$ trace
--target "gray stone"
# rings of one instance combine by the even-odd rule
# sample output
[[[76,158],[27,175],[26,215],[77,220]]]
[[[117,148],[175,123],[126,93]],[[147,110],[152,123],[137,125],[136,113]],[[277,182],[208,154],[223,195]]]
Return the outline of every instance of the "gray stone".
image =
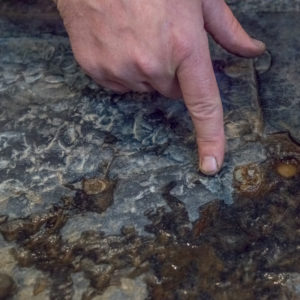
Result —
[[[299,69],[299,51],[298,46],[300,42],[299,35],[297,34],[300,23],[298,13],[283,13],[279,14],[269,13],[262,13],[250,19],[246,17],[245,22],[245,27],[252,27],[252,29],[257,35],[262,36],[268,47],[269,52],[272,57],[271,62],[271,68],[264,72],[258,71],[259,96],[265,123],[265,133],[283,132],[287,132],[298,142],[300,142],[300,93],[299,82],[300,78]],[[268,65],[271,59],[266,57],[267,61],[264,64]],[[251,25],[254,19],[256,24],[255,28]],[[258,61],[260,64],[259,69],[261,69],[263,62]]]
[[[227,148],[224,166],[218,175],[208,178],[197,171],[197,151],[192,123],[182,100],[169,100],[157,94],[145,95],[130,93],[121,96],[103,89],[82,73],[72,55],[68,39],[53,5],[40,1],[18,4],[19,14],[12,9],[15,2],[4,2],[0,6],[0,233],[1,268],[15,279],[17,286],[16,299],[28,299],[34,293],[41,299],[72,298],[77,299],[146,299],[150,294],[158,299],[188,298],[196,295],[205,299],[207,293],[216,296],[220,291],[243,298],[249,287],[242,283],[250,281],[250,287],[265,298],[264,290],[276,293],[275,285],[279,278],[284,278],[289,293],[299,296],[299,290],[296,246],[298,241],[295,228],[297,205],[294,198],[299,194],[300,150],[286,135],[268,135],[284,131],[295,140],[300,141],[298,49],[296,30],[299,20],[297,13],[274,14],[269,12],[289,10],[286,1],[249,1],[245,4],[230,0],[231,5],[244,17],[243,21],[256,36],[264,36],[270,51],[258,59],[245,59],[232,56],[211,41],[211,49],[216,77],[220,88],[224,111],[224,122],[227,140]],[[31,14],[40,14],[31,24],[26,16],[20,22],[20,15],[32,9]],[[268,13],[245,17],[254,8]],[[209,285],[194,279],[213,276]],[[190,271],[191,277],[178,278],[178,272]],[[228,282],[223,280],[218,272],[227,274]],[[296,12],[300,8],[297,0],[292,6]],[[190,263],[199,266],[199,270],[190,267]],[[175,284],[174,288],[167,286],[169,281]],[[256,21],[255,29],[249,19]],[[216,199],[225,203],[216,205]],[[286,224],[280,221],[286,215]],[[292,254],[286,257],[286,248]],[[282,288],[280,296],[287,292]],[[169,288],[162,294],[165,285]],[[253,270],[250,277],[247,270]]]

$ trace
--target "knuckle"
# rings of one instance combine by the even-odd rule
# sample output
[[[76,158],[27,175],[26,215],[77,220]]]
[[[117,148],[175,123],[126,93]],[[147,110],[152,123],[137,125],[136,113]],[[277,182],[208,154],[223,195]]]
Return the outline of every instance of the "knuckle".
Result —
[[[193,119],[198,120],[204,121],[214,119],[216,118],[219,111],[219,105],[217,101],[212,101],[209,98],[206,102],[203,98],[201,101],[196,101],[188,104],[188,108]]]
[[[159,69],[155,61],[156,60],[151,58],[153,57],[146,55],[140,55],[136,57],[136,63],[138,67],[138,68],[142,73],[148,77],[154,77],[158,75],[159,73]]]
[[[146,82],[140,82],[137,86],[137,92],[141,92],[143,93],[148,92],[152,92],[153,90],[152,86]]]
[[[106,76],[105,77],[110,80],[113,81],[121,81],[125,80],[128,76],[128,73],[127,73],[125,68],[123,68],[118,65],[116,65],[112,64],[112,65],[105,67],[103,67],[103,72]]]
[[[187,38],[177,37],[173,37],[173,47],[174,56],[180,61],[184,60],[192,54],[194,50],[194,47],[191,41],[190,42]]]
[[[168,80],[160,81],[156,86],[156,90],[164,96],[168,98],[174,99],[178,99],[182,97],[182,95],[180,87],[177,81],[173,79],[174,80]]]

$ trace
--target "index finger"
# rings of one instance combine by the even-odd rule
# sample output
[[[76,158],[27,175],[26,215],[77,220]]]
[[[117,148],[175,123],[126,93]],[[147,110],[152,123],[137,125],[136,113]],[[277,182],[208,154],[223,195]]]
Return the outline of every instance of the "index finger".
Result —
[[[223,122],[223,111],[219,91],[213,69],[209,49],[207,35],[203,32],[203,37],[199,43],[198,48],[182,62],[177,71],[177,75],[184,100],[192,119],[196,132],[196,136],[198,148],[199,160],[199,167],[202,172],[207,175],[212,175],[218,172],[223,162],[225,142]]]

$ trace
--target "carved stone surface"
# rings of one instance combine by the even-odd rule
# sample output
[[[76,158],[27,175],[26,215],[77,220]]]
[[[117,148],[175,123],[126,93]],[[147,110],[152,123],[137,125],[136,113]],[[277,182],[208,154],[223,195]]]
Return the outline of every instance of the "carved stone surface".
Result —
[[[29,24],[28,17],[13,12],[9,1],[2,3],[0,47],[0,233],[0,268],[7,283],[0,291],[0,295],[12,295],[16,299],[82,299],[176,299],[242,299],[299,297],[299,220],[300,148],[284,134],[274,134],[284,131],[300,142],[299,105],[297,37],[290,28],[297,28],[297,14],[258,15],[257,27],[251,30],[260,36],[265,36],[270,52],[255,60],[234,57],[212,43],[212,56],[224,106],[227,149],[224,167],[216,177],[203,176],[197,170],[197,157],[193,126],[182,100],[168,100],[157,94],[149,95],[130,93],[121,96],[103,89],[82,73],[73,58],[68,39],[51,3],[43,13],[49,17],[45,24],[40,17]],[[20,11],[40,12],[43,0],[33,4],[21,4]],[[261,10],[259,4],[248,0],[248,6]],[[281,29],[282,37],[277,38],[277,28]],[[284,1],[275,1],[279,5],[285,5]],[[263,34],[260,28],[269,28]],[[196,282],[194,278],[207,278]]]

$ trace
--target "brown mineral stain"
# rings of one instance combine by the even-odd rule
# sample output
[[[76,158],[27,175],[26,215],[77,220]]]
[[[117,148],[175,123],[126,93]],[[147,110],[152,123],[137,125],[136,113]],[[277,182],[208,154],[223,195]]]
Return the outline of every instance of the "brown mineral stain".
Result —
[[[5,223],[7,220],[7,216],[0,216],[0,224]]]
[[[62,211],[58,210],[59,211],[38,215],[34,215],[28,218],[23,218],[9,221],[4,223],[0,225],[0,232],[7,241],[20,240],[24,240],[29,236],[39,231],[42,226],[46,223],[52,228],[57,226],[57,222],[62,222],[62,220],[60,219]]]
[[[0,299],[2,300],[6,299],[13,294],[15,284],[13,280],[10,276],[6,274],[0,273]]]
[[[226,300],[279,299],[298,299],[294,291],[283,285],[278,285],[289,273],[300,273],[298,243],[300,198],[299,181],[295,175],[299,170],[299,161],[298,148],[280,143],[275,139],[270,146],[270,158],[260,164],[249,164],[237,167],[234,172],[235,187],[237,192],[234,196],[234,201],[230,206],[218,200],[209,203],[199,208],[199,219],[192,224],[184,203],[171,193],[177,182],[169,182],[160,193],[167,205],[145,211],[148,222],[144,229],[149,235],[139,235],[137,228],[130,226],[123,228],[119,235],[107,235],[92,228],[81,233],[80,238],[69,241],[63,238],[62,230],[67,220],[87,211],[102,213],[113,203],[113,193],[117,182],[102,178],[84,179],[73,197],[67,197],[42,214],[16,219],[1,216],[0,233],[7,242],[14,242],[15,249],[11,252],[20,267],[35,268],[43,273],[41,280],[37,281],[34,287],[34,295],[40,296],[49,291],[50,299],[72,299],[75,289],[72,274],[81,274],[89,283],[82,295],[82,300],[89,300],[105,292],[107,288],[117,285],[124,278],[135,278],[143,274],[148,287],[149,299],[158,300],[179,299],[183,300],[204,299]],[[15,290],[12,278],[0,274],[0,299],[5,299]],[[279,170],[283,168],[289,169],[279,176]],[[284,180],[290,176],[291,180]]]
[[[207,204],[200,210],[201,216],[196,222],[193,227],[193,236],[194,238],[198,237],[201,233],[205,231],[205,229],[211,226],[214,219],[218,217],[218,204],[217,200]]]
[[[245,76],[247,76],[247,75],[251,69],[251,63],[248,62],[250,61],[242,60],[237,60],[239,61],[235,61],[228,65],[224,67],[224,73],[228,76],[232,78],[237,78]]]
[[[296,239],[297,217],[299,206],[297,191],[293,190],[293,180],[282,180],[281,186],[286,192],[293,191],[287,198],[281,198],[277,191],[255,195],[258,200],[255,205],[252,200],[242,194],[238,196],[246,200],[236,202],[229,206],[220,201],[214,201],[203,206],[199,211],[200,219],[191,225],[184,203],[170,193],[176,184],[172,182],[164,187],[162,194],[168,206],[148,211],[146,215],[149,221],[145,228],[146,232],[153,233],[152,237],[140,236],[132,225],[122,229],[120,235],[106,235],[102,232],[91,230],[83,232],[78,240],[68,241],[63,239],[61,232],[67,219],[91,208],[80,202],[91,201],[93,196],[104,197],[102,193],[88,196],[83,190],[73,198],[65,198],[62,202],[40,216],[34,215],[25,219],[6,220],[0,227],[0,231],[6,240],[15,242],[16,247],[13,254],[20,267],[33,267],[44,273],[43,279],[37,281],[34,287],[34,295],[41,296],[45,290],[49,291],[50,299],[71,299],[74,292],[72,274],[81,272],[89,283],[82,295],[82,300],[89,300],[103,293],[107,288],[117,284],[124,277],[133,279],[144,273],[149,293],[149,299],[157,300],[180,299],[184,300],[203,299],[229,300],[250,299],[281,299],[285,292],[285,287],[279,287],[275,284],[282,276],[282,272],[299,272],[299,255],[296,248]],[[239,179],[256,177],[252,166],[243,166]],[[0,296],[12,291],[11,285],[7,283],[2,290],[0,284]],[[265,273],[268,269],[277,271],[271,279],[265,278]],[[271,171],[272,163],[258,167],[267,172]],[[268,185],[269,179],[266,175],[264,185]],[[273,260],[275,250],[278,258]],[[289,244],[288,254],[285,246]],[[276,243],[280,238],[281,244]]]
[[[83,182],[83,188],[84,192],[88,195],[95,195],[103,192],[104,191],[109,189],[112,185],[112,184],[109,180],[97,178],[94,178],[90,179],[84,179]]]
[[[247,165],[239,166],[235,169],[234,173],[235,185],[236,186],[238,191],[245,194],[257,194],[261,189],[263,185],[264,179],[264,175],[263,171],[258,164],[247,164]]]
[[[36,282],[34,287],[33,294],[35,296],[41,293],[48,287],[49,283],[47,279],[45,278],[39,278]]]
[[[298,172],[298,166],[292,163],[286,162],[281,162],[276,166],[276,170],[278,174],[284,178],[285,178],[289,179],[294,177]]]
[[[113,198],[114,190],[116,186],[116,181],[107,179],[106,177],[100,178],[84,178],[80,184],[80,188],[74,186],[70,184],[64,185],[71,189],[76,191],[76,195],[75,195],[74,199],[69,199],[74,207],[76,207],[81,210],[94,211],[92,212],[102,213],[109,207],[113,204]]]

